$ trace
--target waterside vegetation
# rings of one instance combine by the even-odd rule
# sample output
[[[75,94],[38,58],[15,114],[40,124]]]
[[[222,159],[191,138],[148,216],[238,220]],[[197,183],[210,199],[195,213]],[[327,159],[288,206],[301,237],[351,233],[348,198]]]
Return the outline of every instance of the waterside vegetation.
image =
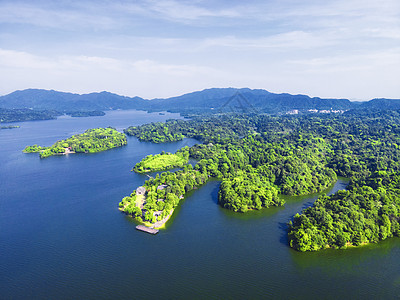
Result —
[[[326,248],[345,248],[351,246],[358,246],[377,242],[393,236],[400,236],[400,172],[389,174],[383,170],[374,174],[366,179],[351,183],[347,190],[340,191],[329,197],[325,195],[318,198],[312,206],[306,209],[300,214],[295,215],[293,221],[289,221],[289,245],[299,251],[314,251]]]
[[[0,129],[13,129],[20,128],[20,126],[8,125],[10,126],[0,126]]]
[[[122,146],[127,144],[127,139],[125,135],[112,128],[97,128],[95,129],[87,129],[84,133],[75,135],[67,139],[58,141],[50,147],[44,147],[36,145],[26,147],[23,151],[26,153],[33,153],[37,152],[40,154],[40,158],[45,158],[50,156],[71,153],[94,153]]]
[[[99,116],[103,116],[106,114],[102,111],[97,110],[93,111],[63,111],[61,112],[56,110],[42,109],[20,108],[0,108],[0,123],[13,122],[35,121],[56,119],[58,117],[64,114],[69,115],[72,117],[80,117]]]
[[[162,152],[162,153],[154,155],[149,155],[136,164],[132,171],[139,173],[145,173],[166,170],[178,167],[182,167],[188,163],[189,159],[189,154],[188,147],[185,147],[174,154]]]
[[[0,108],[0,123],[15,122],[29,121],[40,120],[45,120],[56,119],[57,116],[62,115],[59,112],[51,110],[35,110],[24,108],[18,109],[14,109]]]
[[[314,251],[329,247],[340,248],[374,242],[399,234],[400,205],[398,173],[400,169],[400,115],[398,111],[370,111],[356,112],[352,111],[340,115],[306,116],[228,115],[201,117],[186,121],[170,121],[128,128],[125,132],[146,141],[161,142],[177,140],[186,137],[196,138],[203,143],[188,148],[189,157],[199,160],[195,166],[185,165],[181,171],[165,172],[144,182],[147,207],[141,207],[134,199],[126,198],[119,204],[122,210],[150,226],[168,215],[186,193],[212,178],[221,180],[218,203],[225,208],[240,212],[272,206],[279,206],[285,204],[279,195],[304,195],[322,191],[336,181],[338,176],[351,178],[347,191],[341,191],[329,197],[321,196],[313,206],[296,215],[288,227],[290,246],[299,251]]]

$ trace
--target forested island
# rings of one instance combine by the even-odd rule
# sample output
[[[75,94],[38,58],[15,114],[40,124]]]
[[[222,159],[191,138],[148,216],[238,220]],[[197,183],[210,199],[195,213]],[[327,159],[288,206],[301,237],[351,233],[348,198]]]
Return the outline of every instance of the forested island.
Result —
[[[342,248],[375,242],[399,235],[400,205],[399,191],[400,151],[400,111],[350,111],[341,115],[307,116],[286,115],[282,116],[228,114],[195,118],[189,121],[175,120],[127,128],[125,132],[142,140],[159,143],[180,140],[187,137],[199,139],[200,144],[180,150],[198,161],[193,168],[189,163],[177,172],[164,172],[146,181],[140,192],[140,202],[137,190],[120,202],[120,209],[149,226],[153,226],[172,214],[173,209],[186,194],[212,178],[221,180],[218,203],[225,208],[240,212],[267,207],[285,205],[280,195],[304,195],[322,191],[335,182],[338,176],[351,178],[347,190],[338,192],[330,197],[322,196],[310,207],[295,216],[288,226],[289,245],[298,251],[315,251],[329,247]]]
[[[40,158],[45,158],[50,156],[71,153],[94,153],[122,146],[127,144],[127,139],[125,134],[119,132],[113,128],[98,128],[94,129],[87,129],[84,133],[75,135],[67,139],[58,141],[50,147],[44,147],[36,145],[26,147],[23,151],[26,153],[40,153]]]
[[[0,108],[0,123],[15,122],[33,121],[46,120],[50,120],[55,119],[60,116],[65,114],[74,117],[104,116],[106,114],[102,111],[97,110],[91,111],[65,111],[61,112],[56,110],[38,110],[27,108]]]
[[[20,126],[16,126],[10,125],[8,126],[0,126],[0,129],[11,129],[20,128]]]
[[[97,110],[93,111],[74,111],[66,112],[66,114],[71,116],[72,117],[85,117],[100,116],[104,116],[105,114],[105,112]]]
[[[0,108],[0,123],[15,122],[27,121],[42,120],[47,120],[56,119],[57,116],[62,115],[59,112],[51,110],[34,110],[25,108],[21,109],[12,109]]]

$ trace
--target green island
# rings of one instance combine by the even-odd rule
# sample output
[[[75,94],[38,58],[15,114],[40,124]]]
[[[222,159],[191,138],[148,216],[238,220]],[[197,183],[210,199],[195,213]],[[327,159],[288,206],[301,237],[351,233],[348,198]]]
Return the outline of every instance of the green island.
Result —
[[[163,172],[147,180],[144,185],[122,200],[119,205],[121,210],[148,226],[158,228],[163,226],[186,193],[215,178],[221,181],[217,202],[224,208],[243,213],[252,210],[285,205],[281,195],[304,195],[323,191],[337,180],[337,176],[350,178],[350,183],[346,190],[340,191],[329,197],[323,195],[311,206],[296,214],[288,224],[289,246],[299,251],[315,251],[326,248],[343,248],[374,243],[389,237],[400,235],[400,193],[400,115],[399,111],[352,110],[343,114],[311,115],[289,115],[275,116],[248,114],[228,114],[200,117],[186,121],[176,120],[126,128],[125,134],[136,136],[139,140],[159,143],[180,140],[187,137],[199,139],[199,144],[179,150],[175,155],[185,153],[198,161],[196,165],[185,164],[181,170]],[[166,157],[165,152],[156,157]]]
[[[56,119],[62,113],[52,110],[34,110],[26,108],[9,108],[11,109],[4,108],[0,108],[0,123],[11,122],[31,121],[36,120],[47,120]]]
[[[138,173],[145,173],[165,170],[184,166],[188,163],[189,159],[189,153],[186,148],[178,151],[174,154],[162,152],[162,153],[155,155],[149,155],[143,159],[143,160],[136,164],[133,170]]]
[[[10,125],[8,126],[0,126],[0,129],[11,129],[20,128],[20,126]]]
[[[73,153],[94,153],[122,146],[127,144],[127,139],[125,135],[112,128],[98,128],[94,129],[87,129],[84,133],[75,135],[67,139],[58,141],[50,147],[44,147],[36,145],[26,147],[22,152],[29,153],[33,153],[37,152],[40,153],[40,158],[45,158],[54,155],[59,155]]]
[[[65,114],[70,115],[72,117],[83,117],[100,116],[104,116],[105,114],[105,112],[97,110],[93,111],[77,111],[65,112]]]
[[[84,110],[72,111],[68,111],[60,110],[62,111],[41,109],[19,108],[0,108],[0,123],[11,122],[37,121],[40,120],[50,120],[55,119],[60,116],[64,114],[69,115],[72,117],[83,117],[100,116],[104,116],[105,112],[97,110],[90,111]]]

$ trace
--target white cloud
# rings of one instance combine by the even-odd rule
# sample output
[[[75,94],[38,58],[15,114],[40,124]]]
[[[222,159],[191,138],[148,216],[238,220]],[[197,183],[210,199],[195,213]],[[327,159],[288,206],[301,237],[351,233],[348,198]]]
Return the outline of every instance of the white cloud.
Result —
[[[17,89],[22,89],[33,87],[75,92],[79,93],[106,90],[132,96],[140,95],[147,98],[173,96],[182,91],[190,92],[190,88],[205,88],[211,86],[213,81],[228,76],[225,73],[209,67],[194,65],[181,65],[165,64],[149,60],[120,60],[112,58],[88,56],[64,56],[51,58],[38,56],[28,53],[0,49],[0,79],[2,83],[0,93],[5,94]]]
[[[199,5],[194,5],[193,2],[176,1],[170,0],[165,0],[159,1],[153,0],[149,0],[146,5],[149,9],[153,11],[159,15],[173,21],[197,20],[201,18],[208,17],[227,17],[231,18],[240,16],[238,12],[232,9],[211,9],[203,7]]]
[[[43,1],[32,2],[24,1],[6,1],[0,2],[0,23],[19,24],[28,24],[41,27],[56,28],[61,30],[92,29],[105,30],[120,29],[128,25],[136,24],[138,18],[142,18],[163,19],[172,22],[185,23],[193,21],[193,24],[203,18],[218,18],[222,17],[233,18],[239,17],[239,12],[232,8],[222,9],[217,10],[203,7],[200,5],[196,5],[191,2],[167,0],[158,1],[152,0],[134,1],[133,2],[127,1],[98,1],[94,3],[91,1],[67,2],[57,5],[53,2]]]
[[[0,50],[0,68],[12,68],[29,70],[30,69],[52,69],[56,67],[56,64],[44,58],[36,56],[26,52],[1,49]]]
[[[221,47],[239,49],[277,49],[281,51],[293,51],[293,49],[307,49],[331,46],[335,44],[335,39],[338,38],[325,33],[315,33],[300,31],[293,31],[291,32],[287,32],[266,37],[254,38],[239,38],[232,36],[217,38],[212,38],[204,40],[203,47]]]
[[[393,70],[398,70],[394,73],[386,75],[389,77],[400,78],[400,48],[394,48],[383,51],[362,53],[348,55],[344,55],[332,57],[322,57],[304,60],[299,60],[287,61],[290,64],[301,66],[303,72],[314,73],[330,73],[328,72],[345,73],[351,71],[355,71],[361,74],[365,72],[370,72],[370,74],[386,68],[389,68]],[[400,93],[400,86],[399,91]]]
[[[95,28],[100,29],[109,29],[115,27],[117,23],[112,17],[103,13],[97,14],[92,11],[97,7],[92,5],[93,9],[91,10],[86,9],[81,10],[79,6],[65,8],[55,7],[48,3],[43,3],[45,4],[30,2],[26,3],[16,1],[18,2],[0,2],[0,23],[33,25],[34,26],[63,30],[69,30]]]
[[[368,93],[372,96],[399,97],[399,89],[392,78],[399,78],[398,48],[400,36],[400,2],[396,0],[385,0],[378,2],[370,0],[338,0],[316,1],[272,0],[266,1],[256,0],[248,2],[199,0],[193,1],[161,0],[116,1],[98,0],[94,6],[93,1],[40,1],[2,0],[0,4],[0,24],[5,30],[0,33],[0,45],[4,50],[0,50],[0,72],[2,93],[9,92],[14,88],[41,87],[78,92],[88,92],[96,90],[108,90],[129,95],[138,95],[146,97],[165,97],[196,89],[218,86],[248,87],[335,97],[368,98]],[[351,89],[350,82],[359,82],[361,77],[366,84],[357,83]]]
[[[388,50],[347,55],[339,55],[332,57],[318,57],[306,60],[294,60],[287,63],[292,75],[296,80],[292,79],[293,86],[297,85],[309,90],[313,90],[312,96],[328,97],[351,98],[366,100],[374,98],[400,98],[400,86],[397,79],[400,78],[400,48],[394,48]]]

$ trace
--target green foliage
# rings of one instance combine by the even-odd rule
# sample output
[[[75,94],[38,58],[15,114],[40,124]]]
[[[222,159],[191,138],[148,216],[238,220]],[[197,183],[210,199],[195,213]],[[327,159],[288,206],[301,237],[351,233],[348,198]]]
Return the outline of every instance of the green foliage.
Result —
[[[347,191],[339,191],[330,197],[322,196],[310,207],[306,209],[300,214],[295,215],[293,221],[289,223],[289,240],[290,246],[299,251],[313,251],[330,247],[339,248],[377,242],[393,236],[400,236],[400,173],[398,172],[389,176],[377,173],[368,178],[366,182],[351,184]]]
[[[178,172],[167,172],[162,174],[169,180],[164,182],[158,177],[148,180],[145,184],[147,191],[146,197],[151,200],[145,209],[153,212],[162,211],[161,217],[166,215],[186,192],[213,177],[222,180],[218,198],[219,204],[228,209],[241,212],[264,207],[283,205],[283,201],[279,198],[278,194],[303,195],[322,191],[334,183],[338,175],[350,178],[349,190],[340,192],[330,197],[322,197],[310,208],[295,216],[289,231],[290,246],[301,251],[313,251],[329,247],[343,247],[378,241],[398,234],[400,227],[397,223],[398,188],[387,189],[388,178],[400,172],[400,114],[396,112],[369,113],[361,116],[353,112],[341,115],[319,116],[306,116],[226,115],[193,119],[189,121],[171,121],[127,128],[126,132],[136,136],[141,140],[157,142],[172,141],[174,136],[197,138],[204,143],[193,146],[186,150],[190,157],[199,160],[193,169],[188,165],[181,172],[188,172],[192,177],[182,177],[180,183],[174,182]],[[143,214],[145,220],[151,221],[155,215]],[[166,185],[165,189],[159,191],[157,187],[160,183]],[[332,203],[335,209],[327,208],[326,203]],[[389,201],[381,195],[383,188]],[[380,197],[384,199],[373,202],[369,201]],[[168,199],[168,201],[154,202],[158,199]],[[362,207],[354,198],[366,205]]]
[[[126,136],[112,128],[97,128],[95,129],[88,129],[82,134],[75,135],[65,140],[58,141],[50,147],[43,147],[35,145],[26,147],[24,152],[40,152],[40,157],[45,158],[53,155],[66,153],[66,151],[78,153],[94,153],[122,146],[127,144]]]
[[[40,152],[46,149],[47,149],[47,147],[43,147],[39,146],[36,144],[31,146],[26,146],[26,147],[23,151],[23,152],[28,153],[35,153]]]
[[[76,111],[66,112],[66,114],[71,116],[72,117],[83,117],[100,116],[104,116],[105,114],[105,112],[97,110],[93,110],[95,111]]]
[[[20,126],[16,126],[10,125],[8,126],[0,126],[0,129],[13,129],[20,128]]]
[[[218,195],[219,204],[225,208],[236,211],[245,212],[250,209],[255,209],[259,210],[263,207],[277,206],[281,206],[284,204],[284,200],[278,197],[278,189],[270,184],[271,183],[254,170],[251,172],[237,172],[235,177],[223,179],[220,188]]]
[[[182,149],[175,154],[167,153],[162,153],[155,155],[149,155],[141,161],[135,165],[133,170],[138,173],[142,173],[158,171],[165,170],[177,167],[182,167],[188,163],[189,157],[189,151],[187,146],[186,148]]]
[[[47,120],[54,119],[62,113],[52,110],[35,110],[23,108],[19,109],[15,108],[8,109],[4,108],[0,108],[0,123],[11,122],[31,121],[34,120]]]
[[[164,172],[154,178],[151,178],[145,182],[144,186],[146,191],[144,196],[137,196],[135,191],[129,196],[123,198],[119,205],[120,209],[140,221],[154,223],[158,220],[161,220],[171,213],[173,209],[177,206],[186,193],[196,188],[205,183],[208,179],[208,175],[197,170],[193,170],[190,165],[185,167],[185,169],[174,172]],[[143,197],[142,208],[141,210],[140,205],[137,200],[137,197]]]
[[[142,125],[135,127],[129,127],[123,131],[128,135],[135,136],[141,141],[150,141],[156,143],[162,143],[182,140],[185,137],[198,139],[206,143],[225,143],[246,135],[252,133],[253,129],[249,121],[245,118],[236,118],[225,115],[218,117],[210,117],[196,118],[188,121],[180,120],[168,120],[164,123],[160,122]]]

